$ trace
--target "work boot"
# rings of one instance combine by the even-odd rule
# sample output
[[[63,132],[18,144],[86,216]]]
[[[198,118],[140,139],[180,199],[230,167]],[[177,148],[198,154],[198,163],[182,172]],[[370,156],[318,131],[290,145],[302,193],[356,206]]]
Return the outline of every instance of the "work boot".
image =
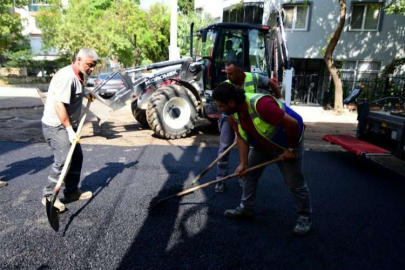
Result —
[[[91,198],[92,196],[92,192],[90,191],[83,192],[79,190],[76,191],[72,193],[65,194],[65,196],[63,200],[66,203],[70,203],[79,200],[86,200]]]
[[[66,209],[65,205],[58,199],[60,198],[56,198],[54,205],[54,207],[58,208],[60,212],[64,212]],[[46,205],[46,201],[47,197],[44,197],[43,196],[42,203],[45,207]],[[51,199],[51,196],[50,196],[47,198]]]
[[[311,217],[299,216],[297,220],[297,223],[293,230],[294,234],[299,235],[304,235],[308,233],[310,231],[312,223]]]
[[[254,210],[248,210],[239,206],[237,208],[233,209],[229,209],[224,212],[224,216],[228,218],[235,219],[255,219]]]
[[[1,181],[0,182],[0,188],[3,187],[7,186],[7,182]]]
[[[225,189],[225,183],[223,182],[218,182],[215,187],[215,192],[218,193],[223,193]]]

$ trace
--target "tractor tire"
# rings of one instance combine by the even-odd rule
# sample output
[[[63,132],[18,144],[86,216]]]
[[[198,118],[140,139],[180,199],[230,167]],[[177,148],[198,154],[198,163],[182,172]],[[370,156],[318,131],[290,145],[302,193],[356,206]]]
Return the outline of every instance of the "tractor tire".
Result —
[[[141,126],[145,128],[149,128],[149,125],[146,118],[146,110],[139,109],[137,105],[137,100],[134,100],[131,104],[131,109],[132,113],[134,116],[136,120]]]
[[[181,86],[173,84],[158,89],[149,99],[147,113],[146,112],[148,124],[154,132],[159,138],[168,139],[178,139],[184,137],[194,129],[197,119],[197,108],[198,104],[196,99],[192,92]]]

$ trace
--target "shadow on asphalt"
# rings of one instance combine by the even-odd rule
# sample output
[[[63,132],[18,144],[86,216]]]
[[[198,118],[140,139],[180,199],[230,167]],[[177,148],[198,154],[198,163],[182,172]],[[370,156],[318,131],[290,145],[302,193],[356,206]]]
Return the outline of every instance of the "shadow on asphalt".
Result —
[[[275,165],[268,166],[261,179],[257,196],[256,221],[240,221],[226,220],[223,216],[223,210],[235,207],[240,202],[240,190],[227,190],[223,195],[212,195],[212,189],[201,189],[202,195],[190,195],[185,199],[170,200],[164,203],[158,214],[149,213],[122,259],[117,269],[364,269],[384,269],[395,269],[403,265],[399,259],[401,254],[402,241],[405,237],[403,227],[405,223],[400,217],[405,203],[402,193],[405,186],[405,179],[388,170],[357,160],[355,156],[347,153],[329,153],[311,152],[310,156],[311,164],[306,163],[304,157],[304,173],[310,186],[314,211],[314,225],[310,234],[302,237],[294,236],[291,231],[295,224],[295,201],[285,186],[278,169]],[[172,154],[166,154],[163,159],[163,163],[170,175],[157,196],[167,196],[166,191],[177,185],[185,184],[187,179],[177,174],[169,164],[178,163],[191,168],[196,176],[204,164],[192,164],[191,156],[205,156],[207,150],[197,153],[198,148],[190,146],[177,161]]]
[[[122,259],[117,269],[133,269],[141,266],[144,269],[160,269],[180,266],[175,262],[183,258],[173,254],[175,257],[171,257],[172,252],[167,250],[171,242],[177,227],[181,203],[181,199],[176,198],[162,202],[157,211],[150,211],[146,219],[126,253]],[[171,153],[165,154],[163,158],[162,163],[170,175],[161,188],[155,198],[162,198],[172,195],[171,191],[176,192],[179,187],[184,186],[188,177],[179,173],[173,168],[173,164],[182,164],[189,168],[193,168],[189,171],[197,175],[203,164],[191,164],[196,156],[205,156],[205,152],[208,148],[203,148],[201,153],[197,153],[199,147],[190,147],[184,149],[182,156],[177,160]],[[181,249],[181,252],[188,250],[190,244],[196,236],[188,235],[182,233],[181,238],[182,245],[175,249]],[[194,211],[208,207],[204,204],[189,208],[190,213],[182,217],[182,220],[195,215]],[[162,256],[169,258],[173,260],[165,260],[164,263],[158,258]],[[201,231],[198,235],[205,235]],[[207,192],[202,188],[202,192]],[[190,265],[189,269],[194,268]]]
[[[70,226],[75,218],[96,198],[110,183],[117,175],[121,173],[126,169],[133,167],[139,162],[137,161],[126,164],[116,162],[112,163],[108,162],[105,167],[87,176],[82,180],[81,185],[81,189],[84,191],[92,191],[93,195],[89,200],[87,200],[85,204],[72,215],[70,217],[68,222],[63,231],[63,236],[65,236]]]
[[[53,163],[53,155],[48,157],[41,157],[31,158],[24,160],[15,162],[7,165],[7,169],[1,172],[0,171],[0,176],[5,177],[1,180],[8,182],[18,177],[26,174],[33,175],[41,171],[46,168]]]

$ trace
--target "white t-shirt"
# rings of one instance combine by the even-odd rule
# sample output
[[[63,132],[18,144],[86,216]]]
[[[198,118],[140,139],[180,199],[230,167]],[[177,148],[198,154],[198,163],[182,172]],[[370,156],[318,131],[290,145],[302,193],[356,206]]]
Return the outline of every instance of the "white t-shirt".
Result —
[[[84,88],[80,81],[75,74],[72,66],[70,65],[59,70],[52,79],[48,91],[47,98],[42,119],[42,122],[47,125],[55,127],[62,124],[57,115],[54,106],[54,102],[57,101],[64,103],[69,117],[70,122],[73,127],[77,127],[79,123],[80,119],[81,107],[83,99]]]

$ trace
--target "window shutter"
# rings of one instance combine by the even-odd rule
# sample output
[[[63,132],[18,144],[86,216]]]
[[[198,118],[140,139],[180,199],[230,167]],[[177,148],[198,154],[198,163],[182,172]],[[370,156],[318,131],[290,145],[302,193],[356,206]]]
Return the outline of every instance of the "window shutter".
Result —
[[[362,27],[362,23],[364,11],[365,6],[363,5],[354,5],[353,7],[351,24],[351,28],[354,29],[361,29]]]
[[[380,11],[380,5],[378,4],[368,4],[367,7],[365,22],[364,29],[368,29],[377,30],[378,22]]]
[[[307,16],[308,8],[306,7],[301,6],[297,6],[297,18],[295,26],[296,29],[305,29],[306,20]]]

